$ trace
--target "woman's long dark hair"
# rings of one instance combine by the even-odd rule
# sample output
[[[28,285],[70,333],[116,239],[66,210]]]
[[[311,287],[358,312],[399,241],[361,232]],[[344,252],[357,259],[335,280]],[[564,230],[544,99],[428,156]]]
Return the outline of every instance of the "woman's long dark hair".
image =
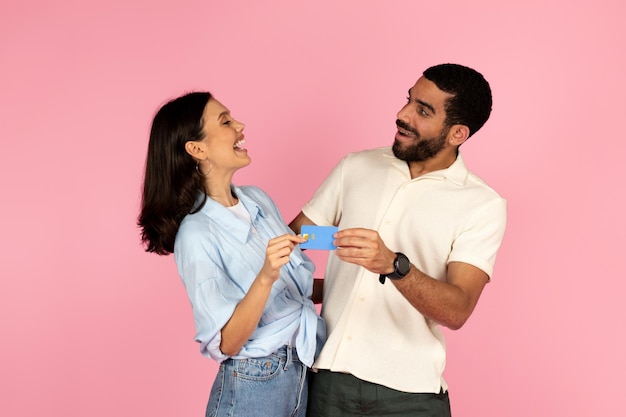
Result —
[[[202,116],[207,103],[212,98],[209,92],[193,92],[170,101],[161,107],[154,117],[151,129],[146,162],[141,211],[137,221],[141,231],[141,239],[147,251],[162,255],[173,253],[176,234],[183,218],[188,214],[200,210],[204,202],[196,208],[196,200],[199,194],[204,192],[204,178],[196,168],[196,161],[185,151],[185,142],[190,141],[201,141],[204,137]]]

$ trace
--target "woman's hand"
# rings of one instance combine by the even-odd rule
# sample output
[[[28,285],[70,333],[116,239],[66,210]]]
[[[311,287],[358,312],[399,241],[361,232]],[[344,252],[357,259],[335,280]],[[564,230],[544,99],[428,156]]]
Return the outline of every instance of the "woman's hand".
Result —
[[[268,243],[265,260],[264,264],[258,276],[262,280],[266,281],[271,284],[276,281],[280,275],[280,268],[289,262],[289,258],[296,244],[302,243],[307,240],[303,237],[290,234],[287,234],[271,239]]]

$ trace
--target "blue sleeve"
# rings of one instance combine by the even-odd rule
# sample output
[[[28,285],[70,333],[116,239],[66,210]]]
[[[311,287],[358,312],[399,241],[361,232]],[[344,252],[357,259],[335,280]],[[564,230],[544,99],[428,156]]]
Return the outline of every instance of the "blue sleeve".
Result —
[[[233,314],[235,308],[245,294],[227,275],[217,260],[219,259],[218,250],[209,240],[210,232],[204,228],[195,226],[190,224],[180,229],[176,239],[175,258],[179,274],[185,286],[192,309],[196,331],[195,340],[200,343],[200,349],[202,354],[220,362],[229,358],[220,351],[221,335],[221,330]]]

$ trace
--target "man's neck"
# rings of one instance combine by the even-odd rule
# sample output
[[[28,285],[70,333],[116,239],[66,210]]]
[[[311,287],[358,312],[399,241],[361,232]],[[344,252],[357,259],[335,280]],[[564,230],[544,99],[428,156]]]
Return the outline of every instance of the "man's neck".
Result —
[[[411,178],[412,179],[422,176],[428,173],[448,168],[455,162],[458,153],[456,148],[450,152],[441,152],[432,158],[425,161],[414,162],[408,162]]]

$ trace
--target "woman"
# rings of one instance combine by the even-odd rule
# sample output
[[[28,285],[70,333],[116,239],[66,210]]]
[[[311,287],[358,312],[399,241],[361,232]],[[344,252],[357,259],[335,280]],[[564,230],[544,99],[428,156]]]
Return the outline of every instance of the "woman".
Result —
[[[305,416],[307,396],[307,368],[312,365],[316,351],[325,336],[325,327],[311,300],[314,265],[297,245],[305,240],[290,231],[270,197],[257,187],[232,185],[233,174],[252,162],[244,146],[243,124],[233,118],[228,109],[205,91],[185,95],[165,104],[154,117],[149,142],[141,213],[138,222],[147,251],[163,255],[174,253],[175,261],[191,302],[196,328],[195,340],[201,344],[201,353],[221,363],[212,388],[206,412],[206,416]]]

